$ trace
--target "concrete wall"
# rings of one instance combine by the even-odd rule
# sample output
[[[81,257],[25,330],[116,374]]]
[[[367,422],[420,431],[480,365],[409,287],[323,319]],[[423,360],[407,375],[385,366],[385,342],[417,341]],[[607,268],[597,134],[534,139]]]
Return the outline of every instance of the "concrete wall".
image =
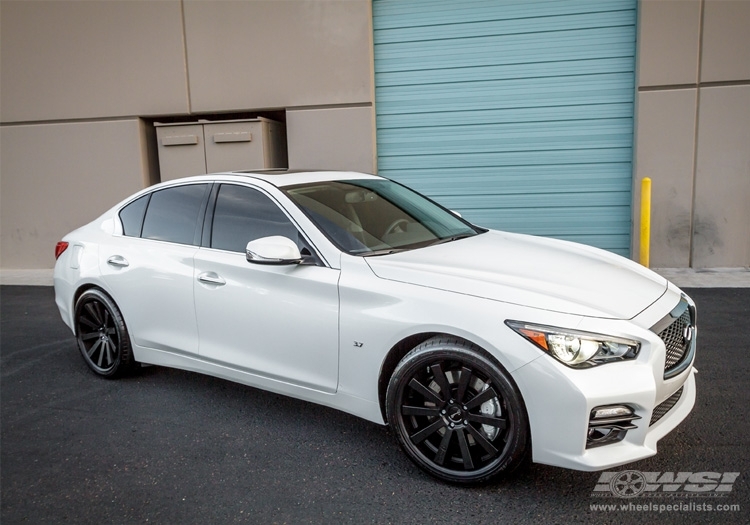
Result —
[[[186,52],[190,83],[191,109],[196,112],[232,111],[252,103],[254,108],[271,108],[364,103],[371,104],[374,98],[372,74],[371,43],[372,35],[370,2],[366,0],[342,1],[271,0],[234,2],[186,1],[184,7],[187,41]]]
[[[287,117],[288,151],[293,168],[334,168],[375,172],[374,99],[371,8],[369,0],[260,0],[236,2],[182,1],[29,1],[3,0],[0,4],[0,117],[1,181],[0,270],[52,268],[54,243],[70,230],[89,221],[136,190],[158,180],[153,121],[229,117],[270,111]]]
[[[4,126],[0,129],[2,188],[0,195],[0,222],[2,230],[2,268],[40,269],[50,267],[54,258],[54,246],[62,235],[92,220],[122,199],[149,184],[148,156],[141,124],[137,118],[114,121]]]
[[[638,82],[635,179],[636,203],[640,202],[640,181],[644,176],[652,179],[652,221],[651,266],[665,268],[750,267],[750,113],[750,1],[723,0],[644,0],[640,4]],[[633,252],[638,256],[639,206],[634,206]]]
[[[181,5],[179,1],[137,2],[15,1],[4,1],[0,2],[2,89],[0,93],[0,116],[3,123],[71,119],[106,118],[141,115],[186,113],[189,107],[184,58]]]

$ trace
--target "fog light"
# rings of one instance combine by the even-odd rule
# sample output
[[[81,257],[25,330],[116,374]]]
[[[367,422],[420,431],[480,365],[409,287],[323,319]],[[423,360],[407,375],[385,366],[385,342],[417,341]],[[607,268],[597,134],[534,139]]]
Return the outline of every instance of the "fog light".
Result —
[[[587,435],[586,449],[619,442],[623,440],[628,430],[637,428],[633,421],[640,419],[640,416],[635,415],[634,410],[630,407],[626,405],[610,405],[606,406],[596,407],[591,411]]]
[[[592,411],[592,419],[599,419],[622,416],[629,416],[633,414],[633,411],[629,407],[623,406],[615,406],[611,407],[605,407],[597,408]]]

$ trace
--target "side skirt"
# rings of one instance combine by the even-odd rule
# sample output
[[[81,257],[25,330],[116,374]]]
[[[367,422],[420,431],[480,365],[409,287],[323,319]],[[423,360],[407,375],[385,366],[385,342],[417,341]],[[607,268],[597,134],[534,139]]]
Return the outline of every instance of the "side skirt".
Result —
[[[209,375],[249,386],[333,408],[356,416],[381,425],[385,425],[378,403],[339,392],[327,392],[304,386],[293,384],[279,379],[271,378],[202,359],[197,355],[186,355],[134,345],[134,351],[137,361],[141,363],[174,368]]]

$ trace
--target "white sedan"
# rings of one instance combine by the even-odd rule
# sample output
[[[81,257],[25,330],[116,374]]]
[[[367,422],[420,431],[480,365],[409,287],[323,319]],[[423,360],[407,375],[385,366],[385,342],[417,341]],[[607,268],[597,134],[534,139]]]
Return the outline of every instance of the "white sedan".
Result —
[[[529,453],[535,462],[581,470],[607,469],[656,454],[657,442],[687,417],[695,402],[696,305],[674,285],[638,264],[599,249],[563,241],[483,229],[400,184],[371,174],[326,172],[266,174],[235,172],[188,178],[152,186],[128,198],[91,223],[69,234],[56,246],[55,293],[62,318],[74,333],[84,361],[95,374],[110,378],[133,372],[142,363],[200,372],[339,409],[391,428],[408,456],[426,472],[449,482],[478,483],[515,469]]]

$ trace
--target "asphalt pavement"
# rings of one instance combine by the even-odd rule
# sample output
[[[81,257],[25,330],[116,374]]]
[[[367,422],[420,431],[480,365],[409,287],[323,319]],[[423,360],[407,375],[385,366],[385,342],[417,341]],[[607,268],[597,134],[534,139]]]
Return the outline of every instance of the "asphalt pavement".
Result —
[[[750,523],[750,390],[750,288],[687,289],[698,305],[697,403],[688,420],[660,442],[657,456],[612,470],[619,475],[630,469],[636,476],[656,472],[661,483],[675,476],[672,492],[624,498],[602,489],[592,497],[602,474],[571,471],[542,465],[526,465],[512,477],[488,486],[469,488],[446,485],[422,473],[406,458],[386,428],[334,410],[206,376],[159,367],[145,367],[132,377],[115,381],[96,378],[81,360],[72,335],[59,318],[51,287],[5,286],[0,288],[0,518],[2,525],[62,523],[90,524],[363,523]],[[700,494],[678,483],[682,472],[684,482],[696,482]],[[717,492],[710,483],[720,475],[724,492]]]

